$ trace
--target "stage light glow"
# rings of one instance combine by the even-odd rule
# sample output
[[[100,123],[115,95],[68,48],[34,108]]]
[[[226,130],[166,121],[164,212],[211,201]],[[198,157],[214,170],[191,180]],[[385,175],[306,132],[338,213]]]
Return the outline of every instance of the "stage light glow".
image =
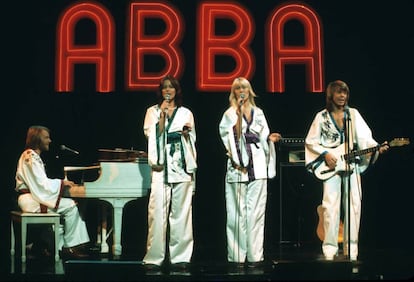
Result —
[[[310,92],[322,92],[324,87],[323,70],[323,47],[321,23],[315,11],[311,8],[303,4],[286,4],[275,8],[268,18],[266,26],[266,60],[267,88],[269,92],[285,92],[285,66],[289,64],[305,64],[307,80],[307,90]],[[284,27],[289,20],[296,20],[303,24],[304,30],[304,46],[289,46],[284,43]]]
[[[161,78],[168,74],[180,78],[184,70],[184,58],[179,45],[185,30],[183,18],[179,11],[171,5],[161,2],[156,2],[147,2],[131,3],[129,10],[129,18],[128,22],[129,26],[128,35],[126,65],[126,88],[130,90],[155,89],[158,85]],[[157,72],[145,71],[144,57],[150,55],[161,56],[165,63],[165,67]],[[145,34],[145,24],[147,19],[157,19],[162,20],[165,24],[165,30],[160,34]]]
[[[194,62],[196,90],[211,92],[227,91],[234,78],[241,76],[252,79],[255,74],[256,60],[251,44],[256,32],[254,19],[248,9],[239,3],[231,1],[200,1],[197,7],[197,16],[194,58],[184,58],[181,44],[185,31],[185,21],[179,10],[168,2],[160,1],[132,2],[127,5],[125,55],[125,89],[130,91],[155,90],[161,78],[169,73],[180,79],[185,70],[185,59]],[[83,1],[69,5],[59,17],[56,32],[56,92],[74,92],[75,66],[82,64],[92,64],[96,66],[96,91],[105,93],[115,91],[115,24],[111,14],[102,4],[92,1]],[[307,92],[323,92],[324,84],[323,40],[321,23],[316,12],[308,5],[289,2],[278,6],[269,13],[264,30],[264,45],[266,82],[266,91],[273,92],[285,92],[285,66],[301,64],[305,66]],[[91,21],[96,27],[96,42],[91,44],[74,43],[79,22],[86,19]],[[290,21],[298,21],[304,28],[303,46],[294,46],[286,44],[284,38],[285,26]],[[151,29],[148,23],[157,20],[163,28]],[[223,57],[231,60],[231,64],[225,64],[219,59]],[[223,21],[229,22],[228,26],[223,26]],[[153,59],[163,62],[157,65]]]
[[[199,90],[207,91],[211,90],[222,91],[227,91],[235,77],[243,76],[250,79],[254,73],[255,63],[255,57],[250,47],[250,43],[254,35],[254,21],[248,10],[239,4],[235,3],[211,2],[202,2],[198,8],[198,14],[197,35],[198,33],[196,53],[197,61],[197,86]],[[215,62],[218,55],[229,56],[233,58],[235,62],[235,66],[233,70],[229,72],[221,72],[217,70]],[[227,35],[219,35],[214,32],[216,28],[215,23],[217,19],[224,19],[232,21],[235,25],[234,33]]]
[[[57,25],[56,40],[57,38],[56,69],[56,92],[72,92],[74,89],[74,68],[76,64],[96,64],[96,92],[110,92],[114,90],[115,86],[115,77],[114,73],[115,67],[115,41],[114,22],[111,14],[103,5],[93,2],[82,2],[68,6],[62,13]],[[80,20],[89,19],[96,25],[96,43],[92,45],[75,44],[76,34],[75,29]]]

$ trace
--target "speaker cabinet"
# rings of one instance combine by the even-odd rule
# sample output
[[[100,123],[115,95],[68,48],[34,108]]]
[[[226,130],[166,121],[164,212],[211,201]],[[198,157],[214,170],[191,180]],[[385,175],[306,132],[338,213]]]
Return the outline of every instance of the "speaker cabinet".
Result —
[[[279,243],[290,243],[299,244],[310,242],[318,242],[316,231],[318,220],[317,207],[321,201],[322,197],[322,183],[309,173],[306,170],[303,162],[289,163],[291,162],[280,162],[279,173]]]

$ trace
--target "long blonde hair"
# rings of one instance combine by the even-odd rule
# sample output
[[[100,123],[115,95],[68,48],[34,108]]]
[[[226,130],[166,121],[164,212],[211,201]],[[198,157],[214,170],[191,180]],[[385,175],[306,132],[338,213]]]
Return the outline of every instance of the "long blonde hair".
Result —
[[[231,87],[231,91],[229,96],[229,100],[230,106],[237,107],[238,105],[238,100],[234,92],[235,89],[241,86],[242,86],[248,89],[249,93],[248,99],[250,103],[252,106],[256,106],[254,98],[256,97],[256,95],[250,83],[246,78],[242,77],[238,77],[234,79],[234,80]]]

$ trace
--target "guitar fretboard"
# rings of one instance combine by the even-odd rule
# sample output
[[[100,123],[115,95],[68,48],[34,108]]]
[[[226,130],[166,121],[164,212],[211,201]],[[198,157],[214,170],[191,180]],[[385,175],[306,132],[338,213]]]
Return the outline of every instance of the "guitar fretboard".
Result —
[[[381,147],[381,145],[377,145],[377,146],[361,150],[355,151],[349,153],[344,155],[344,159],[348,161],[353,160],[357,157],[368,153],[373,152],[377,150]]]

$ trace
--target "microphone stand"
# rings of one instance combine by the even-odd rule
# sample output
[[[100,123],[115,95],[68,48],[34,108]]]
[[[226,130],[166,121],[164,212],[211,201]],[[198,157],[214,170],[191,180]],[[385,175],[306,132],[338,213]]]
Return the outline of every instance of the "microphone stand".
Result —
[[[345,110],[347,111],[344,111],[344,122],[345,144],[345,153],[346,159],[345,157],[346,163],[345,174],[347,177],[347,186],[346,191],[347,199],[347,206],[346,215],[348,219],[346,228],[347,232],[347,243],[348,255],[348,259],[351,260],[351,229],[350,231],[351,225],[350,223],[351,219],[351,211],[350,213],[351,207],[351,179],[350,181],[351,174],[350,159],[349,155],[351,151],[349,134],[350,136],[350,122],[351,120],[349,114],[349,110]]]
[[[238,129],[237,136],[239,140],[238,140],[240,145],[241,145],[242,129],[242,116],[243,114],[241,108],[241,104],[239,104],[238,107],[239,112],[237,124],[238,124]],[[242,159],[241,158],[240,163],[242,163]]]
[[[242,101],[238,103],[236,113],[238,113],[238,115],[236,125],[237,133],[236,131],[237,136],[237,140],[239,144],[240,150],[240,158],[239,162],[241,167],[243,167],[243,160],[242,139],[242,120],[243,116],[242,107]],[[240,238],[240,234],[239,230],[240,226],[240,218],[238,213],[239,209],[241,189],[241,176],[242,178],[241,174],[238,183],[237,181],[236,194],[237,202],[236,206],[235,219],[235,232],[238,233],[233,236],[237,237],[237,244],[239,244]],[[239,249],[235,249],[238,248],[236,244],[234,244],[233,250],[233,254],[235,258],[236,256],[235,251],[237,251],[237,260],[239,260],[240,254]]]
[[[238,127],[237,128],[237,136],[240,148],[240,158],[239,162],[241,167],[244,167],[243,161],[242,134],[242,121],[243,115],[242,108],[242,104],[241,101],[238,105],[238,111],[239,111],[237,123]],[[237,244],[240,244],[240,224],[239,209],[240,201],[241,189],[242,185],[241,184],[242,176],[241,174],[237,185],[237,194],[236,192],[237,201],[235,217],[235,222],[236,226],[235,231],[238,233],[234,236],[237,236]],[[237,247],[237,261],[239,261],[240,255],[240,253],[237,245],[235,245],[234,248],[235,250]]]
[[[166,109],[162,110],[164,116],[163,125],[163,130],[162,135],[163,141],[163,152],[162,152],[164,160],[163,161],[163,171],[164,177],[162,193],[162,197],[163,207],[165,204],[165,199],[166,199],[165,195],[166,185],[168,185],[168,179],[167,148],[167,134],[168,136],[166,125],[167,127],[168,110],[168,106]],[[164,218],[163,217],[163,222],[166,222],[168,218],[168,209],[166,209],[165,213],[162,213]],[[168,240],[165,240],[164,245],[165,245],[165,249],[168,250]],[[165,235],[167,239],[168,229],[168,222],[167,225],[167,230]],[[167,101],[169,105],[169,96],[167,96]]]
[[[167,151],[166,153],[167,147],[167,138],[168,134],[167,129],[167,123],[168,115],[170,104],[170,96],[171,95],[167,94],[165,100],[167,101],[168,107],[167,107],[163,110],[162,111],[164,116],[163,125],[163,130],[162,134],[163,142],[163,153],[164,161],[163,165],[164,175],[164,183],[167,184],[168,184],[167,180],[168,180],[167,161]]]

